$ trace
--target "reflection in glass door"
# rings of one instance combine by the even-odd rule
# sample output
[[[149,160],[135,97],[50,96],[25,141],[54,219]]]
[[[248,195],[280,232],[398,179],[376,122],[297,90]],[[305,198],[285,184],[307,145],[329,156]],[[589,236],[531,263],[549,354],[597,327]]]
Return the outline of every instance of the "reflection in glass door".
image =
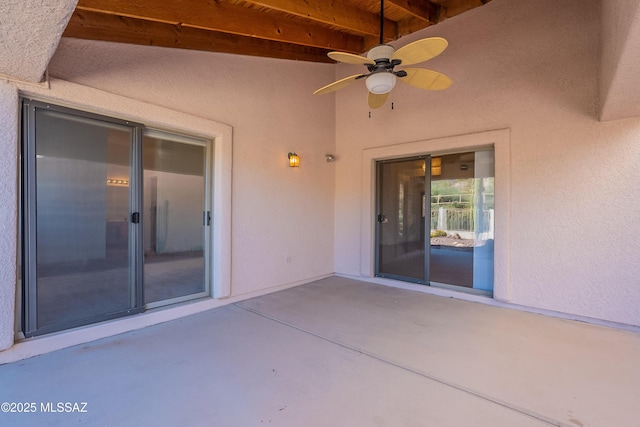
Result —
[[[377,201],[377,239],[376,276],[386,277],[421,283],[428,283],[428,259],[426,255],[426,231],[428,215],[425,203],[425,190],[428,186],[428,176],[425,172],[428,157],[423,156],[418,158],[378,162],[377,167],[378,196]]]
[[[493,243],[494,183],[493,150],[480,151],[445,155],[432,158],[431,198],[430,279],[431,283],[453,285],[488,291],[493,289]]]
[[[210,226],[210,210],[204,208],[210,204],[206,201],[208,148],[206,141],[155,131],[145,131],[143,145],[144,210],[143,214],[144,232],[144,293],[147,306],[162,300],[164,304],[205,295],[207,288],[205,262],[206,232]]]
[[[25,237],[28,265],[25,276],[28,288],[26,295],[27,314],[25,333],[29,336],[115,317],[142,310],[141,291],[137,286],[135,262],[132,258],[139,232],[136,224],[130,221],[131,212],[135,211],[137,202],[129,190],[134,181],[132,167],[136,127],[126,123],[90,115],[84,115],[60,108],[54,109],[44,104],[32,102],[25,105],[25,121],[30,130],[25,146],[25,183],[28,195],[25,201]]]

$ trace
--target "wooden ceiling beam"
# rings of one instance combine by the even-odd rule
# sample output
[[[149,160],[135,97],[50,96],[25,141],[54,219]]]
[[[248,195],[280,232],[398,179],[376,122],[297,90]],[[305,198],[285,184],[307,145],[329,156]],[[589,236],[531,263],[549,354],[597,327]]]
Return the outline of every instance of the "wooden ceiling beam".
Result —
[[[159,1],[155,0],[79,0],[76,11],[94,12],[146,20],[156,22],[219,32],[274,41],[353,53],[361,53],[364,49],[364,37],[336,31],[313,22],[294,22],[287,18],[226,2],[218,1],[206,2],[194,0]]]
[[[324,49],[255,38],[226,33],[181,26],[173,24],[149,21],[83,10],[76,10],[71,19],[63,35],[67,37],[134,44],[207,51],[305,61],[331,63],[335,62],[326,56],[328,50]]]
[[[247,3],[290,14],[354,33],[372,36],[380,36],[380,14],[370,12],[357,7],[345,0],[336,0],[332,1],[322,0],[246,0]],[[397,23],[385,18],[384,25],[385,42],[397,39]]]
[[[435,23],[438,15],[439,5],[433,3],[429,1],[394,0],[387,0],[386,3],[401,9],[407,13],[418,19],[432,23]]]
[[[332,62],[325,54],[331,50],[361,54],[379,43],[380,29],[379,1],[369,0],[80,0],[64,35],[70,37],[170,47],[319,62]],[[486,3],[491,0],[385,0],[384,42],[388,43],[441,21]]]
[[[413,33],[423,29],[436,23],[431,21],[426,21],[422,19],[416,18],[412,16],[408,18],[398,22],[398,34],[399,38]]]
[[[431,2],[441,6],[439,14],[440,15],[439,20],[450,18],[463,13],[467,11],[476,7],[481,6],[487,3],[492,0],[430,0]]]

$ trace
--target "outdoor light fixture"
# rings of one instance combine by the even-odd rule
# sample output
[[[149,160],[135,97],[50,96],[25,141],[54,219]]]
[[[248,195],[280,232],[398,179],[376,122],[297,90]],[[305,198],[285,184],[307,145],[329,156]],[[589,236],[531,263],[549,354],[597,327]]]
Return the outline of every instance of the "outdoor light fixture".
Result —
[[[396,83],[396,75],[390,72],[383,71],[372,74],[366,79],[366,86],[371,93],[376,94],[384,94],[390,92],[394,87]]]
[[[288,152],[289,166],[292,167],[299,167],[300,159],[298,155],[294,152],[290,152],[289,154]]]
[[[335,155],[331,154],[326,154],[326,162],[334,162],[335,160]]]

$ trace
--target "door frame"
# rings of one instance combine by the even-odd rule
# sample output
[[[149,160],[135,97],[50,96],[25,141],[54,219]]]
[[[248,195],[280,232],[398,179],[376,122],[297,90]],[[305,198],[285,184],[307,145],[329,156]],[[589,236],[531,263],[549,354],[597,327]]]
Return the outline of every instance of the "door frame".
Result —
[[[495,164],[495,235],[494,258],[494,281],[493,298],[507,303],[512,300],[512,287],[510,275],[511,241],[511,165],[510,129],[499,129],[489,131],[409,142],[363,150],[361,168],[362,175],[360,233],[360,277],[374,279],[375,243],[375,209],[376,161],[395,158],[409,157],[429,153],[433,156],[490,148],[494,148]],[[412,289],[424,291],[432,290],[432,287],[407,284]]]
[[[204,297],[222,298],[230,294],[230,267],[224,261],[229,258],[230,228],[220,226],[230,222],[230,208],[231,136],[230,127],[220,125],[220,137],[208,138],[174,130],[162,130],[157,127],[147,127],[141,123],[111,115],[103,115],[65,105],[58,102],[50,103],[46,101],[25,96],[19,99],[23,116],[19,169],[23,183],[18,187],[21,202],[19,223],[22,236],[17,256],[21,258],[18,265],[22,272],[18,280],[16,315],[16,335],[18,339],[73,329],[78,326],[92,325],[104,321],[141,313],[148,309]],[[129,189],[129,207],[130,215],[141,212],[143,197],[143,176],[142,153],[143,135],[150,133],[164,134],[182,142],[198,141],[205,149],[205,172],[204,207],[212,214],[207,226],[203,228],[205,267],[203,272],[205,290],[199,293],[145,305],[144,297],[142,221],[135,223],[129,218],[129,277],[132,307],[120,312],[37,328],[36,265],[36,201],[35,108],[47,109],[74,116],[123,126],[131,128],[131,166]]]
[[[211,234],[212,244],[212,298],[151,311],[141,316],[129,316],[94,327],[81,328],[56,334],[54,339],[25,341],[21,327],[23,294],[15,288],[22,285],[22,276],[0,283],[0,299],[13,306],[14,315],[7,313],[5,317],[10,321],[0,324],[0,342],[17,342],[21,349],[19,353],[31,356],[77,344],[202,312],[225,304],[224,298],[232,295],[231,277],[232,255],[232,217],[233,127],[220,121],[201,117],[161,106],[147,103],[131,98],[65,81],[57,81],[55,85],[48,87],[18,83],[10,94],[13,98],[13,108],[8,106],[8,120],[15,132],[8,131],[6,141],[12,141],[16,159],[2,162],[9,172],[14,171],[7,178],[8,186],[6,190],[8,209],[13,205],[17,208],[21,190],[18,180],[19,164],[19,144],[21,140],[20,110],[22,98],[32,99],[142,123],[151,127],[176,131],[213,141],[214,172],[212,185],[213,229]],[[19,252],[10,250],[1,257],[6,267],[20,266]],[[20,220],[16,214],[8,218],[5,227],[16,230],[16,239],[20,239],[19,232]],[[10,185],[12,181],[17,185]]]

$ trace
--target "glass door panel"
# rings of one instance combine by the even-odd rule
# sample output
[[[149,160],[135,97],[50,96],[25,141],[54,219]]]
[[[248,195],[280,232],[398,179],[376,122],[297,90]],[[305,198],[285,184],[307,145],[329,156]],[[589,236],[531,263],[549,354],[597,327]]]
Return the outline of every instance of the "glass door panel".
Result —
[[[486,291],[493,291],[494,275],[494,220],[495,206],[494,202],[495,162],[493,150],[475,152],[474,201],[474,270],[473,288]]]
[[[206,282],[204,249],[206,245],[205,230],[209,225],[211,215],[205,208],[207,153],[206,141],[190,140],[183,137],[177,139],[170,134],[152,131],[144,134],[143,149],[144,210],[143,214],[144,232],[144,291],[146,304],[167,301],[175,302],[176,298],[192,297],[204,295],[207,289]]]
[[[431,198],[430,279],[431,283],[447,284],[489,291],[493,288],[493,151],[478,151],[432,157]]]
[[[133,127],[43,108],[35,108],[31,120],[36,123],[35,136],[30,140],[29,151],[34,173],[29,176],[36,188],[30,202],[36,211],[30,222],[32,241],[32,284],[30,289],[35,298],[30,298],[37,310],[31,310],[30,332],[59,329],[115,316],[119,313],[125,313],[137,306],[137,296],[133,282],[131,256],[132,238],[130,220],[132,198],[129,191],[132,173],[132,155]]]
[[[428,277],[428,266],[426,254],[426,220],[427,216],[425,191],[429,176],[425,174],[427,157],[421,157],[406,160],[378,162],[377,169],[378,196],[376,275],[382,277],[399,278],[420,283],[426,283]]]

